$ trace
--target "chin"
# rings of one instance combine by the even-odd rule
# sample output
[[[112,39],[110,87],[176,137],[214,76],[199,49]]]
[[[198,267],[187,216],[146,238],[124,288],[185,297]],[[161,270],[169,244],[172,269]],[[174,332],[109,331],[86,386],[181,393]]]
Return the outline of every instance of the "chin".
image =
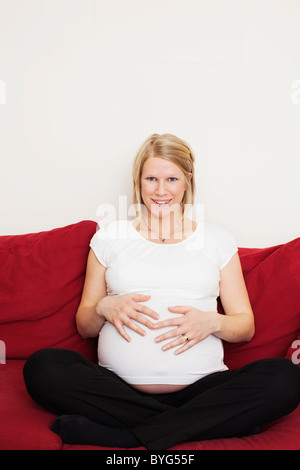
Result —
[[[170,215],[173,211],[172,212],[171,206],[166,207],[162,208],[156,207],[157,206],[153,207],[151,206],[150,210],[149,208],[150,213],[154,215],[155,216],[166,217],[170,216]]]

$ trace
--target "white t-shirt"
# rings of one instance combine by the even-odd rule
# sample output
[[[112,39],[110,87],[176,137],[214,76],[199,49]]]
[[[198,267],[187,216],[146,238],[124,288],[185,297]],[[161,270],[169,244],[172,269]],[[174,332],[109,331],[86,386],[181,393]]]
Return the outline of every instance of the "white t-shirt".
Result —
[[[159,321],[179,315],[170,312],[167,307],[176,305],[193,306],[203,311],[216,312],[219,293],[220,270],[226,265],[237,251],[236,243],[227,232],[213,225],[197,226],[196,230],[186,239],[174,244],[158,244],[148,240],[135,230],[132,221],[122,220],[108,224],[96,232],[91,241],[90,245],[99,261],[106,268],[107,295],[119,295],[133,293],[151,295],[151,299],[144,303],[161,315]],[[99,364],[114,372],[129,384],[190,384],[210,373],[228,369],[223,361],[223,348],[222,341],[214,335],[209,336],[180,355],[173,355],[176,348],[162,352],[162,345],[170,341],[155,343],[154,339],[165,331],[169,331],[172,327],[155,330],[147,330],[146,336],[141,336],[125,326],[132,340],[128,343],[109,322],[105,322],[99,334],[98,349]]]

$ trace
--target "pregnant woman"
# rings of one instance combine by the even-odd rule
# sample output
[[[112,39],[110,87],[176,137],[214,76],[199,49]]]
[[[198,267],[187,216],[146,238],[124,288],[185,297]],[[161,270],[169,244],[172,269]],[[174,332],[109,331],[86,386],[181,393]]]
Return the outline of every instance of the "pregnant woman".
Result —
[[[66,443],[98,445],[125,448],[143,446],[149,449],[164,449],[183,441],[250,435],[259,431],[259,425],[276,419],[290,412],[298,405],[300,396],[300,371],[291,361],[283,359],[265,359],[251,363],[238,370],[229,370],[224,363],[222,340],[233,342],[250,341],[254,334],[254,319],[243,277],[236,245],[230,234],[215,226],[197,223],[186,215],[185,206],[194,202],[194,155],[188,144],[175,136],[154,134],[144,142],[135,159],[133,169],[134,196],[138,215],[134,221],[119,220],[100,228],[91,240],[84,287],[76,318],[78,331],[84,337],[98,337],[98,364],[93,364],[77,352],[59,349],[44,349],[33,354],[24,366],[24,377],[28,392],[36,402],[59,415],[51,427]],[[217,313],[217,297],[222,301],[225,315]]]

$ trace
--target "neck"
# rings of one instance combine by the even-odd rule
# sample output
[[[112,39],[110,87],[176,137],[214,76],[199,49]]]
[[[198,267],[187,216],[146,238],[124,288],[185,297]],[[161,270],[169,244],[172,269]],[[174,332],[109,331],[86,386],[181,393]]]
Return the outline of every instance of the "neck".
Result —
[[[163,242],[174,239],[176,234],[181,239],[184,228],[184,222],[182,214],[172,212],[168,215],[156,217],[151,212],[147,212],[149,213],[143,219],[143,224],[145,228],[148,232],[148,236],[154,238],[159,238]]]

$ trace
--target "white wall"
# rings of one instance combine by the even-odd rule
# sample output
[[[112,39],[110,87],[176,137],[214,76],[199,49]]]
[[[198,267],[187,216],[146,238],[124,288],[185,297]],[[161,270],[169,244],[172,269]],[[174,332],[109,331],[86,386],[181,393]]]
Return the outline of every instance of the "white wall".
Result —
[[[197,203],[204,203],[206,220],[221,225],[232,233],[240,246],[268,246],[288,241],[300,235],[300,138],[300,0],[0,0],[0,234],[15,234],[45,230],[86,219],[97,220],[97,207],[103,203],[111,203],[118,209],[119,195],[127,195],[131,204],[131,165],[138,147],[153,132],[170,132],[188,141],[196,153]]]

